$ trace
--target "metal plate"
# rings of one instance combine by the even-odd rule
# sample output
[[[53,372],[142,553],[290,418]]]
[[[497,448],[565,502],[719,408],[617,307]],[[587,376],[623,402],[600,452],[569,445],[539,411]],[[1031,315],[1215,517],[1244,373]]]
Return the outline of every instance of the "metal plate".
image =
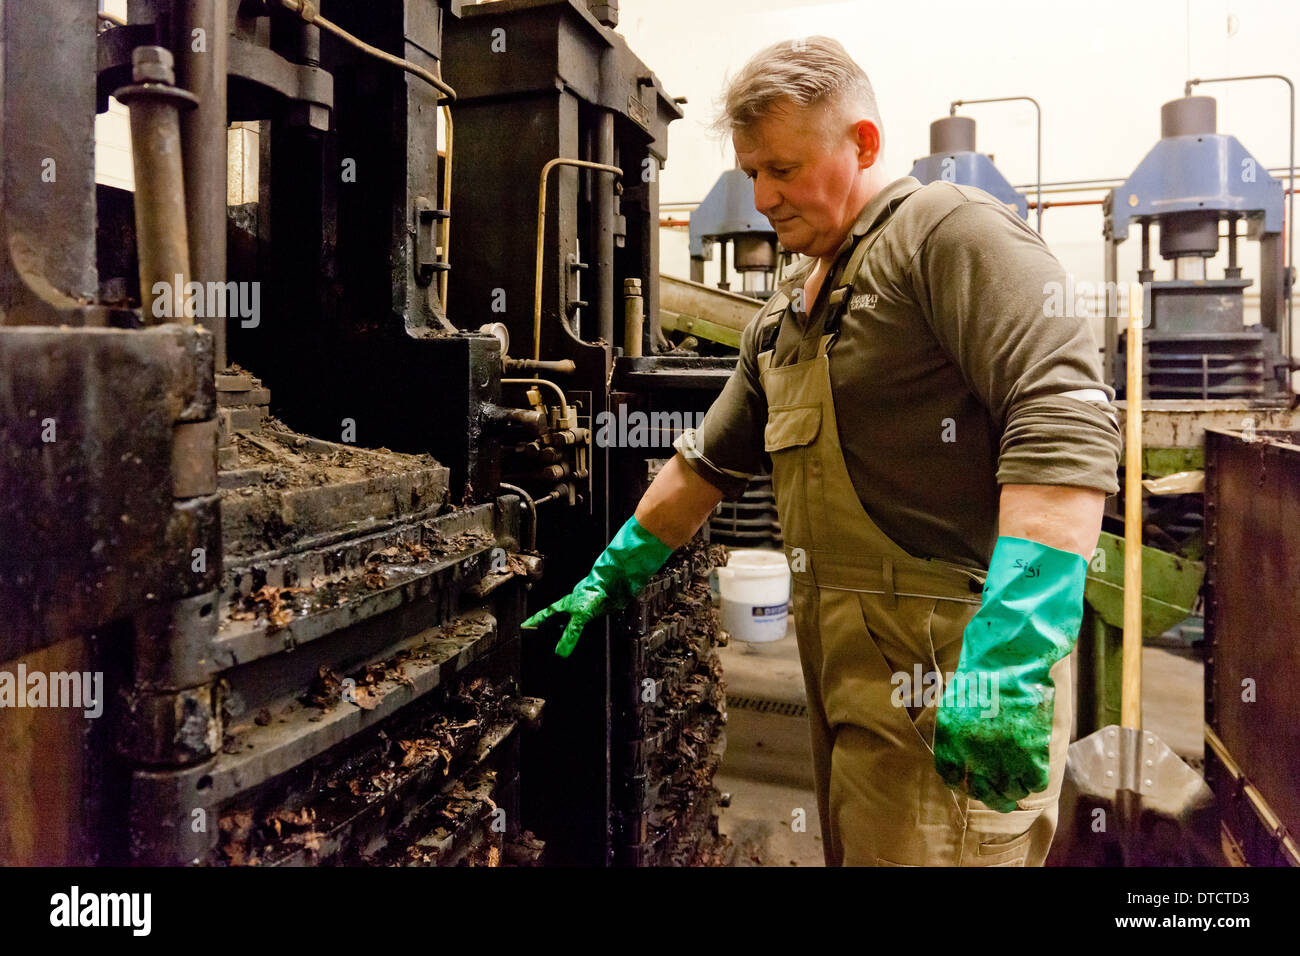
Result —
[[[1206,633],[1210,651],[1206,670],[1207,720],[1247,779],[1257,787],[1264,800],[1290,832],[1300,832],[1300,703],[1294,689],[1300,678],[1300,655],[1297,651],[1297,624],[1300,620],[1300,588],[1297,584],[1297,564],[1300,554],[1300,432],[1257,433],[1255,441],[1245,441],[1242,433],[1210,429],[1206,430],[1206,480],[1205,499],[1207,550]],[[1244,847],[1248,860],[1261,861],[1271,856],[1272,836],[1263,832],[1232,834]],[[1234,789],[1224,777],[1211,779],[1228,827],[1242,817],[1230,811]],[[1207,761],[1212,774],[1218,762]]]

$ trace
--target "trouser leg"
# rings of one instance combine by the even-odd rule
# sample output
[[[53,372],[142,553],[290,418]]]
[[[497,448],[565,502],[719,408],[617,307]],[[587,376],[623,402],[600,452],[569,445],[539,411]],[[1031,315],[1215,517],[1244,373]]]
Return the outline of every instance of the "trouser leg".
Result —
[[[975,609],[970,605],[902,599],[892,608],[864,595],[862,602],[866,639],[855,648],[858,663],[852,677],[841,686],[822,686],[834,728],[823,832],[833,834],[839,860],[847,865],[1042,865],[1056,828],[1057,806],[1072,717],[1069,659],[1061,661],[1051,670],[1056,689],[1048,790],[1022,799],[1014,812],[1002,814],[948,788],[934,769],[932,744],[937,710],[934,704],[912,709],[896,707],[889,698],[890,678],[897,673],[915,674],[913,664],[947,675],[957,668],[962,630]],[[859,721],[834,724],[837,713],[845,708],[845,688],[866,708]],[[834,648],[828,665],[823,659],[822,675],[838,673]]]
[[[833,732],[828,723],[823,701],[820,677],[822,657],[817,607],[817,592],[815,588],[796,582],[793,589],[792,604],[801,665],[805,683],[814,784],[824,857],[828,867],[841,865],[842,850],[838,836],[829,812],[829,783],[831,775]]]

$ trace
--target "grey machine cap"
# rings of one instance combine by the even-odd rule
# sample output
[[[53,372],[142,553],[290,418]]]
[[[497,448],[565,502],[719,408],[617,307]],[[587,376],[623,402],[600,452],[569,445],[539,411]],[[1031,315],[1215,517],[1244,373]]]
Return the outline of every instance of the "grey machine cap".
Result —
[[[1161,108],[1161,138],[1189,135],[1215,134],[1217,130],[1217,111],[1216,100],[1209,96],[1188,96],[1166,102]]]
[[[948,116],[932,122],[930,126],[930,144],[931,154],[975,151],[975,119],[964,116]]]

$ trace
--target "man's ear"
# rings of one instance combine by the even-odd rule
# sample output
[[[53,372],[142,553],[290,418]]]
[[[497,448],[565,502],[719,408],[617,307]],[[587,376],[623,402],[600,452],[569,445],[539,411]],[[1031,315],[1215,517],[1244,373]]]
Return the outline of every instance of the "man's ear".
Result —
[[[876,163],[880,157],[882,144],[879,130],[875,123],[866,119],[862,119],[855,124],[854,134],[858,151],[859,169],[867,169]]]

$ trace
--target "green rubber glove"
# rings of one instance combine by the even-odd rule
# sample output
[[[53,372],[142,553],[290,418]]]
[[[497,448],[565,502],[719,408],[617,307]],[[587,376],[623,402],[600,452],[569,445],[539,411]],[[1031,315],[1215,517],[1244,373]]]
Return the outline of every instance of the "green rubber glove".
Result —
[[[1053,664],[1070,653],[1080,630],[1087,563],[1082,556],[1022,538],[1002,536],[997,539],[984,589],[981,608],[966,626],[958,667],[938,709],[934,741],[935,766],[945,783],[1003,813],[1014,810],[1018,799],[1047,788],[1049,781],[1049,746],[1052,729],[1055,689],[1049,672]]]
[[[536,628],[554,614],[561,611],[572,615],[554,652],[561,657],[568,657],[576,644],[586,623],[608,609],[620,609],[638,592],[663,565],[674,549],[664,544],[648,531],[632,515],[596,561],[587,577],[578,583],[572,592],[524,621],[521,627]]]

